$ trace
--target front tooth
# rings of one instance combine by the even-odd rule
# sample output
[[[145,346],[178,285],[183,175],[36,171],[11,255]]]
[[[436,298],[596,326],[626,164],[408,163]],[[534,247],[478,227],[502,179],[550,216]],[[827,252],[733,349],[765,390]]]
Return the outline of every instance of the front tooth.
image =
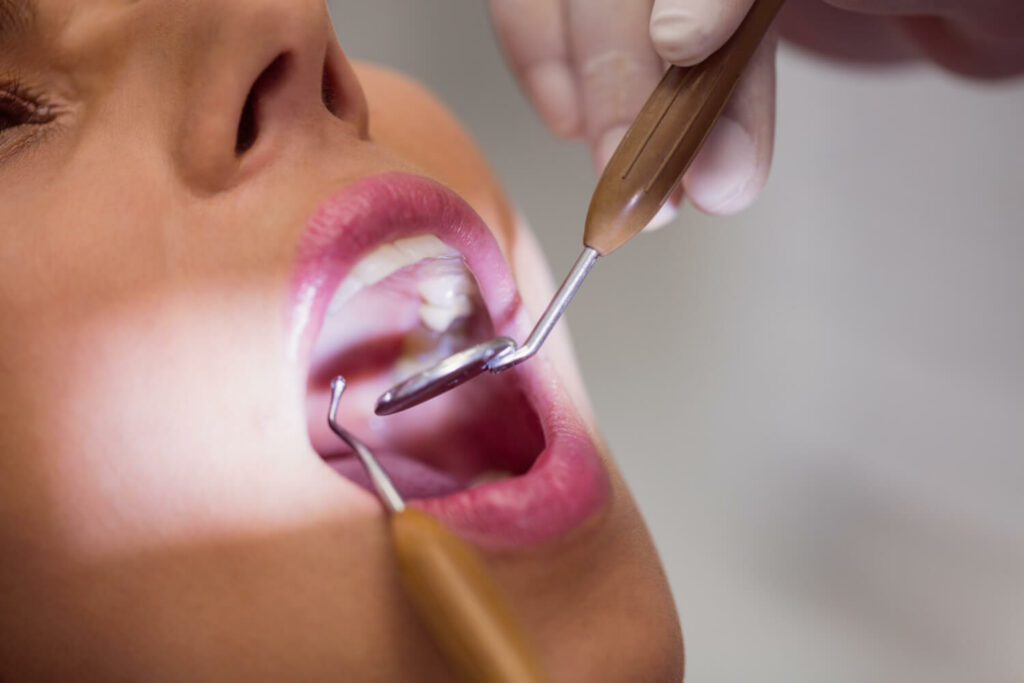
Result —
[[[345,303],[350,299],[364,287],[363,282],[350,274],[342,282],[336,290],[327,308],[329,314],[334,314],[341,310]]]
[[[381,245],[357,263],[336,290],[328,306],[328,313],[337,313],[345,303],[363,288],[378,283],[399,270],[423,260],[458,256],[458,252],[433,235],[421,235]]]
[[[407,255],[398,249],[392,244],[384,244],[377,248],[367,256],[360,260],[352,270],[350,275],[358,280],[365,286],[373,285],[389,276],[406,265]]]
[[[448,330],[456,320],[467,317],[472,313],[473,307],[471,300],[466,296],[461,295],[442,306],[426,304],[420,306],[419,313],[421,320],[426,326],[438,333],[442,333]]]
[[[465,270],[461,268],[461,272],[441,275],[424,279],[418,283],[418,291],[424,302],[437,306],[445,306],[458,297],[467,295],[472,290],[472,284]]]
[[[438,258],[448,256],[458,256],[458,252],[447,245],[434,235],[427,234],[398,240],[392,244],[401,252],[405,254],[407,258],[411,258],[410,264],[422,260],[430,258]]]
[[[405,238],[380,246],[357,263],[351,273],[367,286],[376,284],[398,270],[423,260],[451,256],[457,256],[457,252],[432,235],[422,235],[409,238]]]

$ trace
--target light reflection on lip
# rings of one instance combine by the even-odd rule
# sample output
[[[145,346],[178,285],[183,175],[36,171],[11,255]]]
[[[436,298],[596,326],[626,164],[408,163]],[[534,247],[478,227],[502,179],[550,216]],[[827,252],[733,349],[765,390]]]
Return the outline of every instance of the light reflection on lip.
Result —
[[[326,315],[326,308],[336,287],[359,259],[379,244],[418,234],[430,233],[461,252],[478,285],[497,332],[518,339],[529,332],[511,272],[493,236],[474,211],[457,195],[432,180],[404,173],[389,173],[361,180],[323,202],[308,221],[299,245],[288,315],[291,359],[308,367],[312,345]],[[517,547],[556,537],[582,524],[605,506],[609,495],[608,476],[582,421],[563,389],[543,371],[547,360],[540,356],[514,370],[525,396],[539,416],[547,445],[526,474],[444,496],[415,502],[474,542],[491,547]]]

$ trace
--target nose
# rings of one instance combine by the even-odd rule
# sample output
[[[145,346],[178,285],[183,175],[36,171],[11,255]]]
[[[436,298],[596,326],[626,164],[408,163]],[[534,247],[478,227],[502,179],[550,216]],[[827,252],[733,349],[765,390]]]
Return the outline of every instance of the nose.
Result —
[[[351,67],[336,41],[324,0],[205,0],[201,3],[180,3],[196,9],[187,18],[179,14],[179,21],[190,22],[183,30],[192,36],[192,54],[182,76],[189,79],[176,137],[176,166],[187,183],[202,192],[217,192],[235,185],[247,171],[300,142],[313,146],[316,137],[336,128],[339,121],[353,137],[367,138],[367,104]]]

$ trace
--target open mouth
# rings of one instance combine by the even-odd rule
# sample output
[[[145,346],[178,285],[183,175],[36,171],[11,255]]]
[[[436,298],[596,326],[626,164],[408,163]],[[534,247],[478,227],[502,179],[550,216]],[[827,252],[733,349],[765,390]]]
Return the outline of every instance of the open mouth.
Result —
[[[335,470],[362,485],[370,486],[360,466],[335,437],[322,444],[321,398],[334,375],[346,376],[348,394],[341,415],[344,424],[371,440],[376,453],[406,498],[426,498],[449,494],[526,472],[543,449],[545,443],[539,420],[512,374],[487,376],[459,391],[443,395],[428,404],[386,419],[367,416],[365,408],[390,384],[472,344],[494,336],[494,329],[475,281],[458,252],[430,234],[404,238],[380,245],[358,262],[336,289],[313,349],[310,376],[311,405],[310,428],[316,450]]]
[[[388,174],[363,180],[324,203],[309,222],[299,254],[292,315],[297,351],[308,360],[307,419],[312,447],[335,472],[368,489],[370,483],[355,457],[328,429],[326,420],[331,378],[343,374],[349,384],[339,414],[341,424],[364,440],[374,451],[404,497],[429,510],[464,535],[487,545],[523,545],[561,534],[593,517],[608,498],[607,479],[594,445],[561,388],[544,371],[545,361],[537,359],[506,373],[481,376],[466,385],[402,413],[386,417],[373,415],[374,400],[394,383],[452,353],[499,334],[521,339],[529,329],[512,277],[498,246],[475,213],[450,191],[426,179],[404,174]]]

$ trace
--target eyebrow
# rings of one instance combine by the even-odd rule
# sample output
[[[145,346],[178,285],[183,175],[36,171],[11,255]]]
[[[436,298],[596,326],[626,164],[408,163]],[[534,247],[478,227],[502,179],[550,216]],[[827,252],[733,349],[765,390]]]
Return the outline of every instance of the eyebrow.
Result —
[[[17,34],[26,32],[34,25],[35,15],[35,3],[31,0],[0,0],[0,48],[4,41]]]

